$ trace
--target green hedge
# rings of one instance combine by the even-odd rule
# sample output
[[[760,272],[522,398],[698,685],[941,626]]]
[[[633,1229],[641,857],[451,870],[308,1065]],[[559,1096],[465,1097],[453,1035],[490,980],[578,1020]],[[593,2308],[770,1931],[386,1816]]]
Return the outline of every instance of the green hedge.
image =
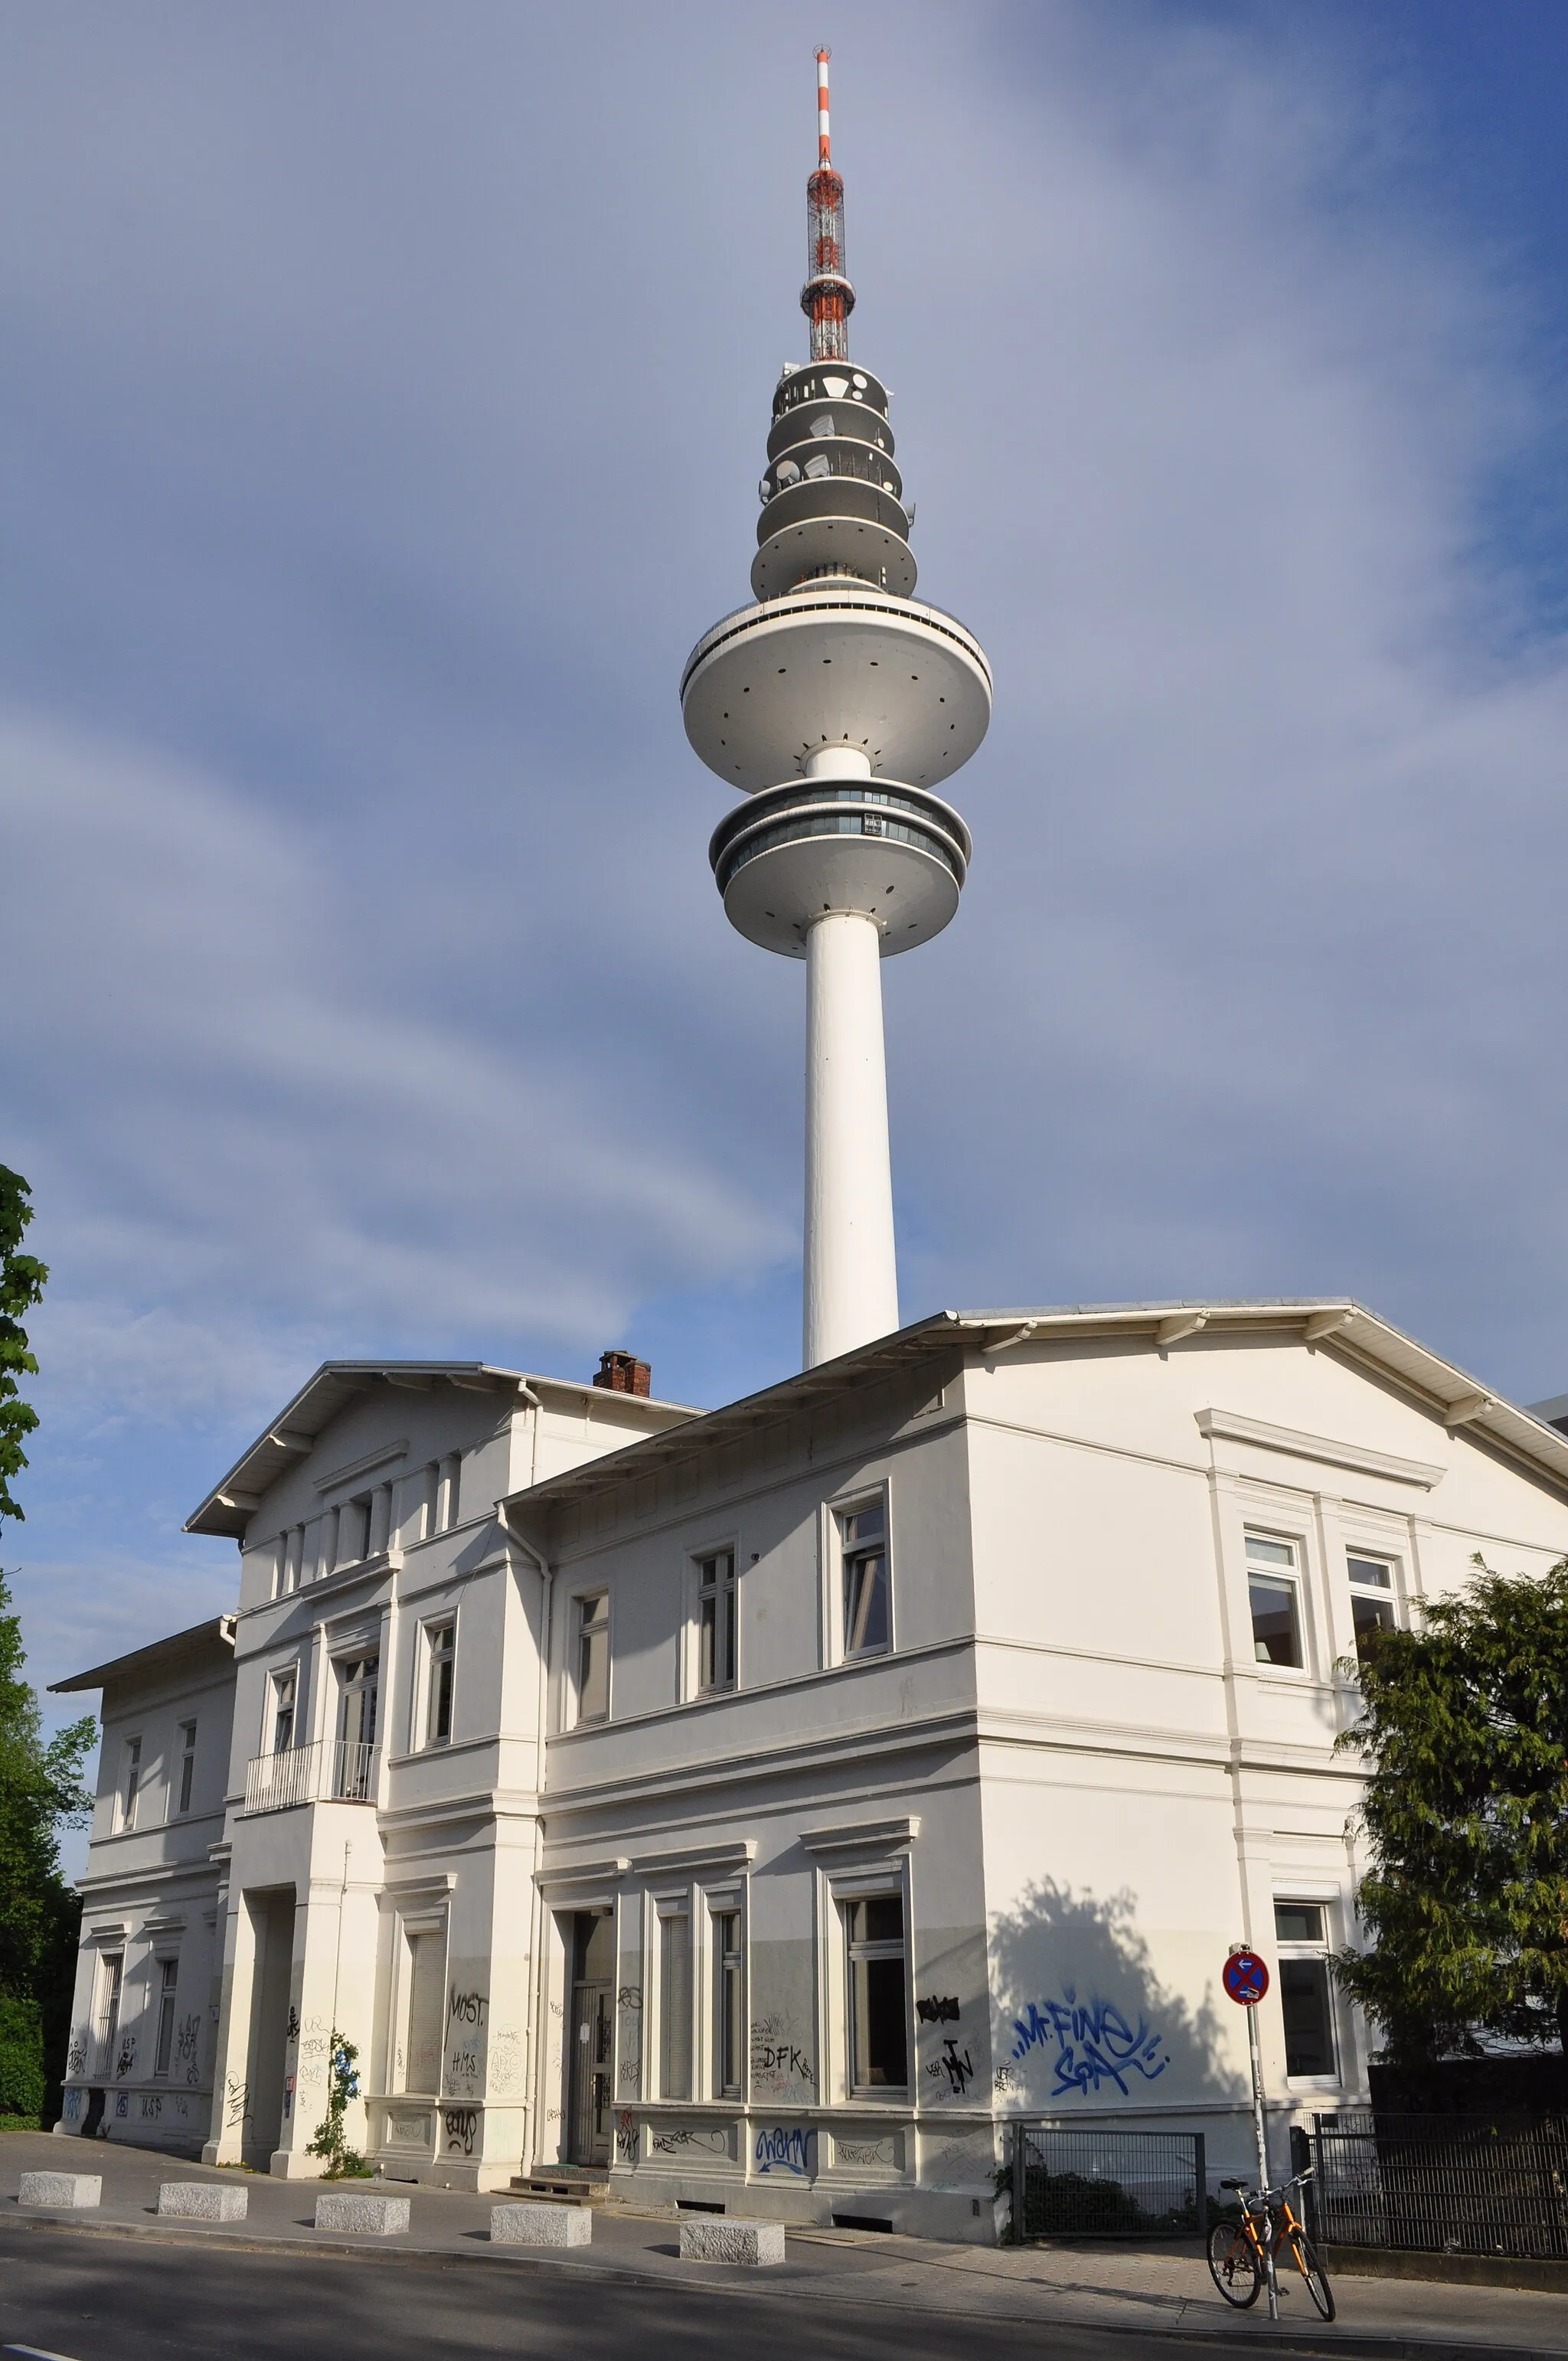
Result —
[[[39,2004],[33,1999],[0,1996],[0,2116],[25,2118],[36,2125],[41,2122],[45,2093],[42,2029]]]

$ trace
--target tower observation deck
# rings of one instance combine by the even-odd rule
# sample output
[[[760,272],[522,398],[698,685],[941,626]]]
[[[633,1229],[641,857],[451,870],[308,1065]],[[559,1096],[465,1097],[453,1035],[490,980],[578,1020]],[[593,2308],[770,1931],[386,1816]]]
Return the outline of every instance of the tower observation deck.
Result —
[[[686,735],[700,759],[744,797],[714,831],[708,856],[731,924],[755,944],[806,961],[807,1013],[804,1355],[806,1367],[831,1358],[899,1325],[879,960],[928,940],[956,912],[971,851],[968,828],[941,791],[982,741],[991,714],[992,675],[980,642],[956,620],[915,599],[914,516],[894,456],[887,388],[848,357],[848,323],[856,298],[845,267],[843,183],[831,163],[827,49],[817,52],[818,162],[807,183],[807,276],[800,299],[809,323],[810,359],[784,370],[773,397],[749,604],[715,625],[692,650],[680,686]]]

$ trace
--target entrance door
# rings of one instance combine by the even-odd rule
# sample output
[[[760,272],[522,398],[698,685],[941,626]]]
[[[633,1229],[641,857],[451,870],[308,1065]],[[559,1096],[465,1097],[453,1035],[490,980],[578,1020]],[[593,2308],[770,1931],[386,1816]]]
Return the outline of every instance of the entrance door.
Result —
[[[614,1920],[609,1913],[577,1913],[574,1922],[574,1971],[570,2027],[569,2160],[581,2165],[608,2165],[611,2156],[614,2008]]]

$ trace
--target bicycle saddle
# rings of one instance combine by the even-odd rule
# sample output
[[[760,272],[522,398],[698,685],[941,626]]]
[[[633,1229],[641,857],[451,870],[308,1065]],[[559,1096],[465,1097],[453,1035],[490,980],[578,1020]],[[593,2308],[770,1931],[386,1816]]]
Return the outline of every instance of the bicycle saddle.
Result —
[[[1244,2180],[1237,2179],[1226,2179],[1221,2180],[1218,2185],[1222,2190],[1240,2191],[1245,2189],[1246,2185]]]

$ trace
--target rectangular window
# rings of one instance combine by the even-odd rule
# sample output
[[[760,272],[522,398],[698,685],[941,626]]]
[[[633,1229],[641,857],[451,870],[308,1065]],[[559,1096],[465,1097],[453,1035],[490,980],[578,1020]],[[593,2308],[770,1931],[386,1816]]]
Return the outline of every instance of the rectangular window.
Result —
[[[126,1741],[124,1745],[120,1795],[120,1825],[122,1829],[130,1830],[136,1828],[139,1793],[142,1739],[138,1736]]]
[[[1347,1559],[1355,1646],[1358,1658],[1365,1661],[1382,1635],[1397,1627],[1393,1566],[1387,1561],[1352,1553]]]
[[[579,1723],[599,1721],[608,1719],[609,1699],[609,1642],[608,1593],[600,1593],[576,1600],[576,1718]]]
[[[339,1728],[333,1787],[334,1795],[342,1799],[365,1801],[372,1799],[378,1727],[379,1660],[377,1654],[340,1662],[337,1667],[340,1686]]]
[[[409,1938],[410,1971],[406,2053],[403,2086],[410,2093],[439,2096],[444,2028],[444,1941],[439,1931],[415,1933]]]
[[[841,1542],[844,1613],[844,1653],[847,1658],[887,1652],[892,1641],[886,1535],[886,1504],[881,1499],[838,1518]]]
[[[190,1811],[192,1798],[197,1724],[192,1720],[180,1724],[181,1750],[177,1806],[177,1814],[183,1815]]]
[[[282,1753],[292,1750],[295,1739],[297,1671],[293,1668],[272,1675],[272,1753]]]
[[[1299,1591],[1295,1544],[1250,1533],[1246,1537],[1247,1574],[1255,1658],[1258,1663],[1299,1668],[1303,1663]]]
[[[164,1959],[159,1961],[160,1980],[159,1998],[154,2070],[158,2076],[167,2075],[170,2070],[174,2033],[178,1959]]]
[[[448,1622],[429,1627],[427,1634],[428,1662],[425,1742],[427,1746],[445,1745],[450,1741],[452,1730],[452,1709],[455,1655],[455,1624]]]
[[[370,1496],[350,1501],[341,1512],[338,1560],[343,1564],[360,1562],[368,1556],[372,1508]]]
[[[713,2089],[716,2096],[740,2097],[742,2086],[742,2044],[745,2029],[740,1912],[721,1909],[713,1915],[714,2010]]]
[[[850,1982],[850,2056],[851,2089],[856,2095],[904,2088],[907,2085],[907,2019],[904,1907],[902,1895],[889,1894],[850,1902],[845,1908]]]
[[[699,1692],[730,1689],[736,1686],[736,1587],[733,1552],[722,1552],[699,1560]]]
[[[692,2037],[691,1921],[688,1915],[683,1912],[660,1916],[661,2094],[667,2099],[685,2100],[691,2096]]]
[[[100,1971],[100,1994],[98,2026],[101,2075],[107,2076],[113,2073],[117,2036],[124,1960],[123,1953],[104,1956]]]
[[[1332,2080],[1336,2074],[1329,1965],[1327,1957],[1323,1905],[1316,1903],[1279,1902],[1275,1905],[1276,1938],[1280,1948],[1277,1965],[1288,2075],[1293,2078]]]

